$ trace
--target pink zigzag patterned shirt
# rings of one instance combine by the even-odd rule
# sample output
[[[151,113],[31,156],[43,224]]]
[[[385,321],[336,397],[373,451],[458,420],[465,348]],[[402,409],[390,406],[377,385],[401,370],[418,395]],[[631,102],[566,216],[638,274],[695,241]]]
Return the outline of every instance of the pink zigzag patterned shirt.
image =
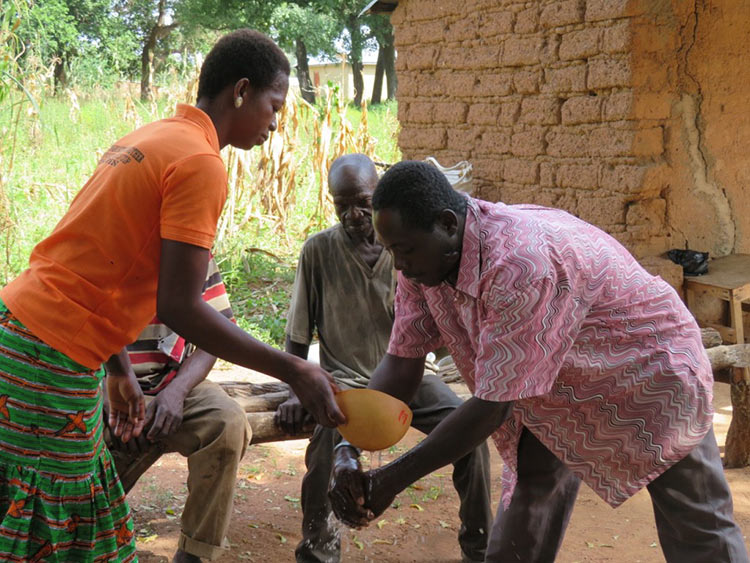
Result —
[[[445,282],[436,287],[420,286],[399,274],[395,308],[396,316],[388,352],[399,357],[420,357],[443,345],[448,347],[458,368],[475,397],[489,401],[515,401],[512,416],[492,436],[504,461],[503,502],[508,506],[516,481],[516,452],[523,425],[611,506],[618,506],[676,462],[700,442],[712,424],[712,373],[695,321],[674,290],[660,278],[648,274],[616,240],[604,232],[560,210],[528,205],[504,205],[469,199],[460,265],[456,288]]]

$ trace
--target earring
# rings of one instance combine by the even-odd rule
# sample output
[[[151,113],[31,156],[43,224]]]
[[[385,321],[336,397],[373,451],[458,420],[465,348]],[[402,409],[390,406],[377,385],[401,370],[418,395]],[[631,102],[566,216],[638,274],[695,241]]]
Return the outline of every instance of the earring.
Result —
[[[234,104],[236,108],[240,108],[243,103],[243,99],[242,96],[237,96],[234,101]]]

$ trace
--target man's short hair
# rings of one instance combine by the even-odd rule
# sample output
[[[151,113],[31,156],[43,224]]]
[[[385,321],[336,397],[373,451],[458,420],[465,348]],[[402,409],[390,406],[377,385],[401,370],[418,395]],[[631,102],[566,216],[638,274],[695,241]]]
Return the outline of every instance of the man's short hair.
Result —
[[[284,53],[268,36],[251,29],[239,29],[220,38],[207,55],[201,69],[197,97],[201,98],[214,99],[226,86],[234,84],[242,78],[247,78],[254,89],[264,90],[270,87],[280,71],[289,76],[290,70],[289,61]]]
[[[420,161],[402,161],[389,168],[380,179],[373,195],[372,204],[373,210],[377,212],[383,209],[393,209],[398,211],[404,224],[426,231],[431,231],[441,212],[449,208],[459,215],[465,215],[467,200],[465,196],[453,189],[445,175],[433,165]]]
[[[361,153],[349,153],[338,157],[334,160],[329,169],[329,175],[336,172],[340,167],[355,167],[358,169],[370,171],[371,170],[376,172],[375,165],[373,161],[366,155]]]

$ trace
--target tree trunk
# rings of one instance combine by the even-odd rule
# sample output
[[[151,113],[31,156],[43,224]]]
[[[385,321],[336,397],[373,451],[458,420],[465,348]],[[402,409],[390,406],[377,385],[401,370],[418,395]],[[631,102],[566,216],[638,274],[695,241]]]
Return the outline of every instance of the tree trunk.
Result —
[[[66,64],[64,58],[56,58],[54,64],[53,74],[54,78],[54,93],[57,94],[63,91],[67,86],[67,81]]]
[[[362,71],[362,64],[360,60],[352,60],[353,85],[355,92],[353,104],[358,107],[360,107],[362,101],[364,90],[364,81]]]
[[[140,94],[140,98],[142,102],[146,102],[151,99],[152,69],[152,52],[156,42],[155,28],[153,28],[146,41],[144,44],[141,55],[141,71]]]
[[[305,42],[298,37],[295,42],[297,64],[296,69],[302,98],[310,104],[315,104],[315,88],[311,80],[308,61],[308,57]]]
[[[373,90],[371,100],[372,105],[381,103],[381,99],[385,66],[384,61],[384,49],[382,45],[378,48],[378,55],[375,72],[373,86]]]
[[[364,42],[364,38],[360,27],[357,13],[353,12],[348,19],[347,28],[350,34],[351,42],[351,48],[350,59],[352,68],[353,84],[355,92],[354,95],[354,106],[360,107],[364,93],[364,81],[362,71],[362,47]]]
[[[395,99],[397,88],[397,77],[395,63],[396,57],[393,34],[391,34],[390,40],[384,47],[384,64],[387,81],[387,100]]]
[[[750,383],[741,376],[731,383],[731,389],[730,393],[732,406],[732,417],[726,438],[724,456],[724,465],[728,468],[738,468],[750,465]]]
[[[171,30],[178,26],[177,22],[166,26],[167,11],[166,0],[159,0],[158,5],[158,15],[155,23],[149,32],[142,49],[141,58],[141,101],[148,101],[151,97],[151,89],[153,81],[153,52],[156,46],[158,40],[168,35]]]

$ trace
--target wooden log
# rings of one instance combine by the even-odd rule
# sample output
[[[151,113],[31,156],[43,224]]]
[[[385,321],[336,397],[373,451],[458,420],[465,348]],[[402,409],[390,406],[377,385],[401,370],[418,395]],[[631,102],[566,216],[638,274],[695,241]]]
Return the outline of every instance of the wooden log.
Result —
[[[275,411],[277,407],[288,399],[289,395],[289,388],[287,384],[283,383],[263,383],[259,384],[255,383],[234,381],[220,382],[218,383],[227,393],[231,397],[242,406],[245,412],[256,412]]]
[[[251,444],[306,438],[310,437],[315,427],[314,422],[305,426],[302,433],[294,435],[284,433],[274,422],[274,415],[277,407],[289,397],[289,387],[283,383],[255,383],[231,381],[219,383],[231,397],[239,403],[247,413],[247,417],[252,429]],[[730,465],[740,467],[750,463],[750,395],[746,381],[744,387],[736,383],[732,383],[732,394],[735,410],[727,439],[727,452],[732,451],[731,460],[725,455],[728,463],[736,463],[741,465]],[[714,345],[706,350],[714,373],[725,371],[729,369],[750,367],[750,343],[737,345]],[[453,380],[457,372],[440,365],[439,374],[449,376],[445,379]],[[450,383],[455,392],[463,397],[465,393],[459,393],[465,385]],[[704,336],[704,343],[715,342],[715,338],[708,332],[708,341]],[[747,443],[749,448],[734,445]],[[746,428],[748,436],[746,441],[744,435]],[[743,404],[749,406],[743,410]]]
[[[735,344],[733,345],[721,345],[706,349],[707,354],[711,363],[712,370],[713,372],[730,368],[741,368],[750,367],[750,344]]]
[[[708,349],[717,346],[721,345],[723,341],[720,333],[716,329],[712,328],[700,328],[703,346]]]
[[[288,434],[283,432],[274,422],[274,412],[252,412],[247,414],[248,421],[252,429],[252,435],[250,444],[254,444],[279,441],[308,438],[311,436],[315,426],[315,422],[304,425],[300,434]]]
[[[267,393],[288,392],[289,388],[287,384],[280,382],[274,382],[256,383],[241,381],[223,381],[218,383],[227,393],[230,397],[251,397],[265,394]]]
[[[240,395],[232,398],[239,403],[246,412],[251,413],[258,412],[275,411],[279,405],[286,401],[289,397],[288,389],[287,391],[268,393],[261,395],[246,397]]]

